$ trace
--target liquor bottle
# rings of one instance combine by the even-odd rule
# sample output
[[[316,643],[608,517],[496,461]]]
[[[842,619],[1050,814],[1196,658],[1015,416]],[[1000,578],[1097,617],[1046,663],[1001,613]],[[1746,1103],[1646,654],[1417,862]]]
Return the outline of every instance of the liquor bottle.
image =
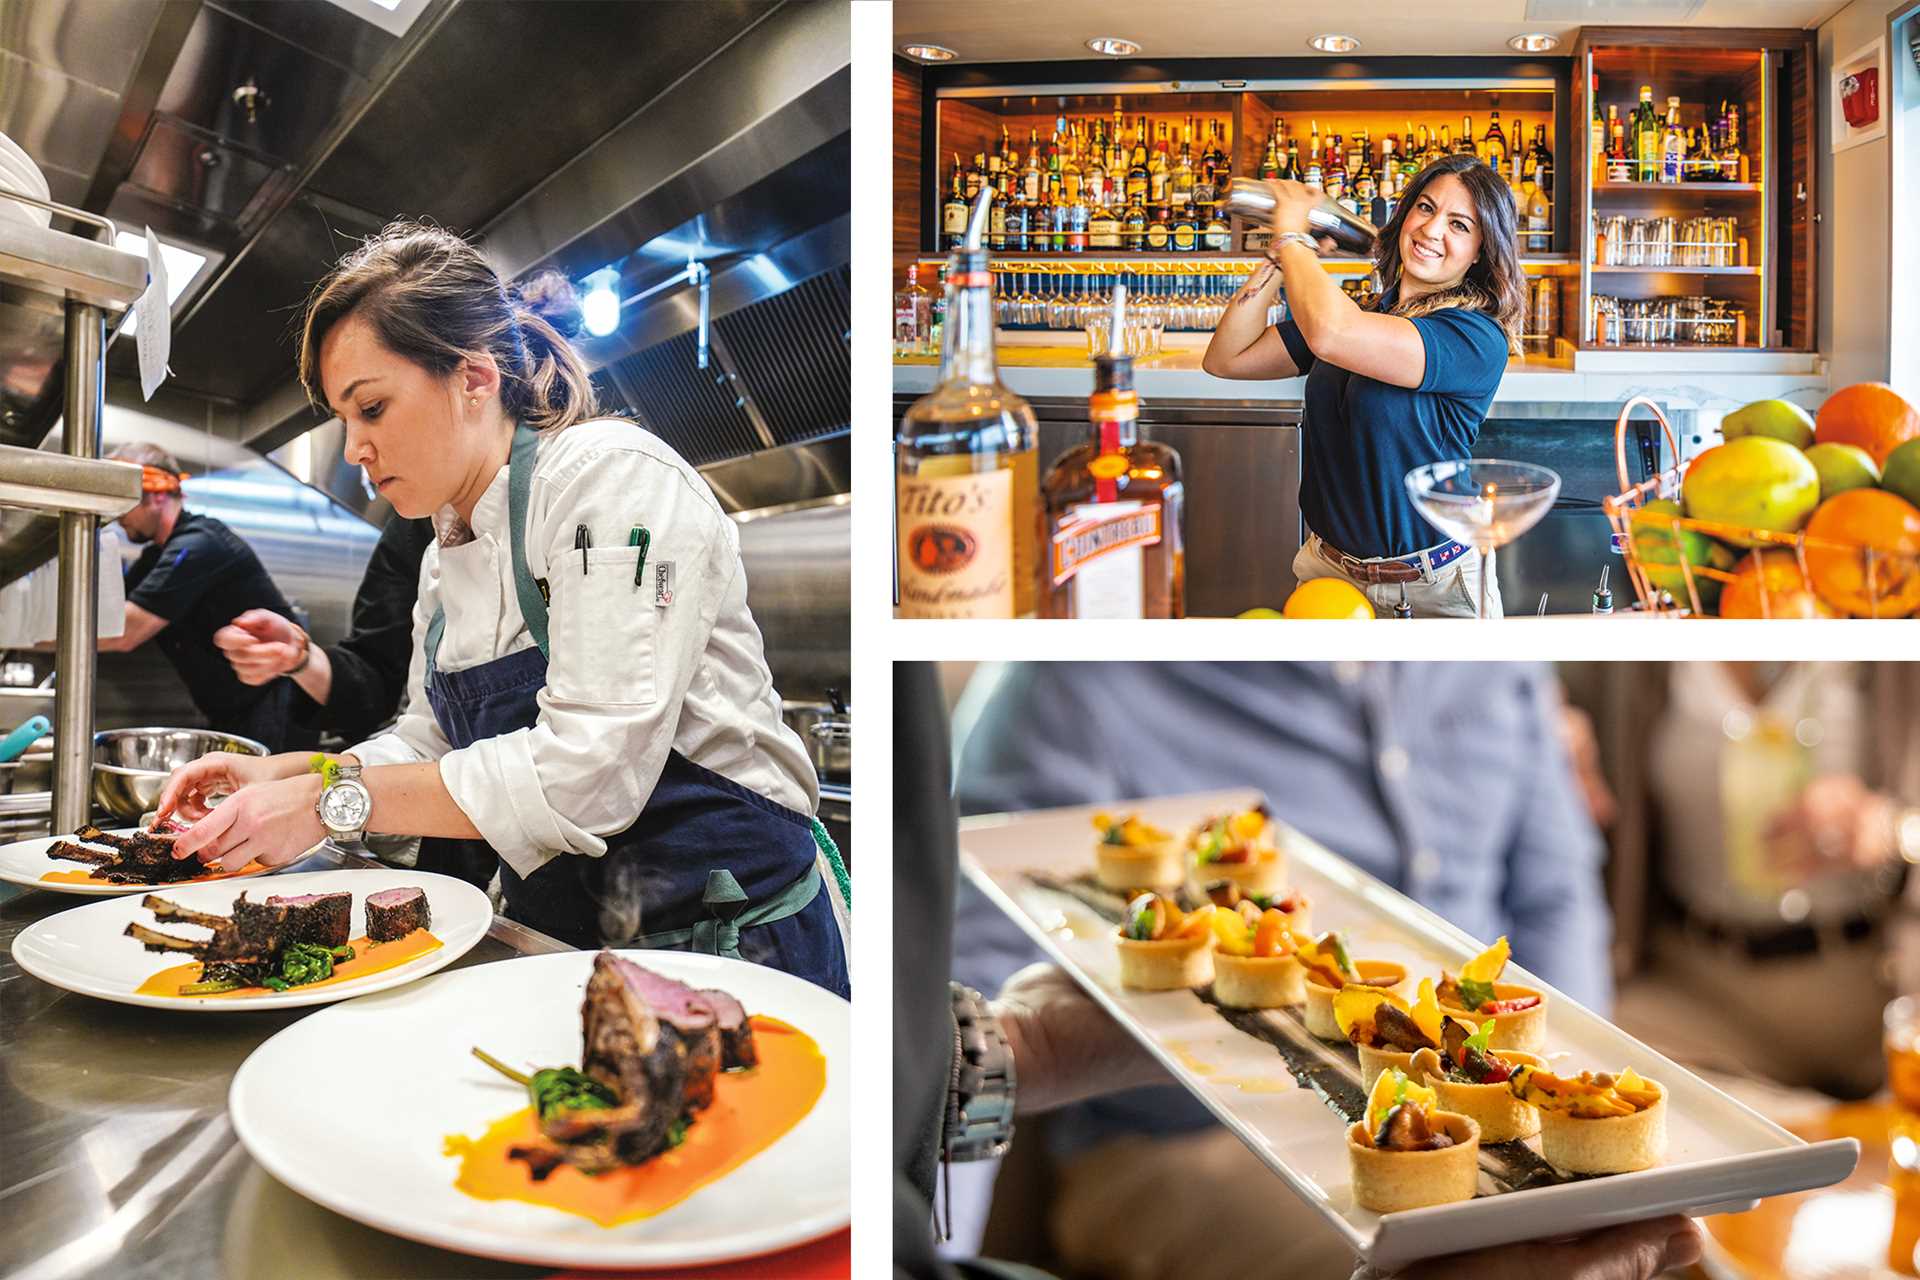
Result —
[[[1685,151],[1685,140],[1679,120],[1679,96],[1670,96],[1667,101],[1668,105],[1665,124],[1661,132],[1661,165],[1658,180],[1668,183],[1682,182]]]
[[[1631,126],[1633,151],[1636,162],[1635,181],[1650,182],[1658,180],[1659,174],[1663,131],[1654,107],[1651,85],[1641,85],[1639,104],[1635,111]]]
[[[956,152],[949,191],[943,210],[943,244],[949,250],[958,247],[965,234],[969,208],[964,187],[964,172]]]
[[[1006,219],[1006,241],[1008,249],[1014,252],[1028,252],[1031,246],[1030,231],[1035,204],[1022,196],[1009,203]]]
[[[1498,173],[1506,171],[1509,149],[1505,134],[1501,131],[1499,111],[1493,107],[1490,111],[1490,123],[1480,142],[1479,153],[1482,159]],[[1516,124],[1516,150],[1521,135]]]
[[[1083,188],[1083,174],[1078,160],[1076,143],[1070,134],[1063,154],[1056,153],[1056,167],[1050,170],[1049,176],[1057,180],[1063,193],[1070,198],[1080,198]]]
[[[1281,164],[1274,138],[1270,137],[1258,173],[1259,178],[1266,180],[1277,180],[1281,175]]]
[[[1144,249],[1148,218],[1145,205],[1136,199],[1128,204],[1121,227],[1122,248],[1136,252]]]
[[[1316,119],[1312,119],[1307,165],[1310,176],[1305,180],[1311,184],[1319,185],[1324,177],[1325,170],[1322,161],[1322,144]]]
[[[1302,181],[1302,173],[1299,165],[1297,144],[1290,139],[1286,150],[1283,170],[1281,174],[1282,179],[1288,181]]]
[[[1036,129],[1029,131],[1034,135],[1030,140],[1030,145],[1025,166],[1021,174],[1020,192],[1024,201],[1030,204],[1038,199],[1042,174],[1043,171]]]
[[[1727,107],[1723,149],[1719,157],[1722,175],[1725,180],[1744,184],[1749,181],[1749,169],[1748,158],[1741,149],[1740,106],[1731,102]]]
[[[895,355],[915,356],[928,354],[931,349],[928,344],[932,326],[931,296],[926,289],[918,285],[918,263],[909,263],[906,287],[895,294]]]
[[[1461,137],[1455,142],[1454,150],[1460,154],[1479,154],[1475,145],[1471,114],[1463,115],[1463,127]]]
[[[1204,224],[1199,227],[1202,247],[1209,251],[1225,252],[1231,247],[1231,228],[1218,202],[1208,207]]]
[[[1589,134],[1589,158],[1590,180],[1595,183],[1604,181],[1606,172],[1605,160],[1607,145],[1607,123],[1602,114],[1598,96],[1598,72],[1593,72],[1590,78],[1590,100],[1592,104],[1592,116]]]
[[[1230,160],[1224,148],[1224,130],[1218,120],[1210,122],[1210,140],[1207,154],[1209,179],[1216,192],[1224,187],[1230,175]]]
[[[1067,208],[1066,247],[1067,252],[1085,252],[1088,246],[1091,211],[1085,200],[1072,202]],[[1109,206],[1099,206],[1099,212],[1110,212]]]
[[[1536,183],[1546,189],[1551,194],[1553,186],[1554,160],[1546,139],[1546,124],[1535,125],[1533,142],[1529,150],[1529,162]]]
[[[996,252],[1005,252],[1007,248],[1006,227],[1007,200],[1002,196],[994,200],[990,208],[988,242],[990,249]]]
[[[1628,146],[1625,123],[1620,118],[1617,112],[1617,104],[1608,104],[1610,141],[1607,156],[1607,182],[1623,182],[1632,180],[1633,164]]]
[[[1527,201],[1524,211],[1529,251],[1538,254],[1549,253],[1552,247],[1552,211],[1550,187],[1534,181],[1527,194]]]
[[[1154,148],[1155,154],[1159,156],[1163,162],[1163,166],[1170,171],[1172,158],[1169,136],[1169,124],[1165,121],[1160,121]]]
[[[1108,177],[1100,147],[1097,142],[1090,151],[1084,174],[1080,192],[1076,193],[1075,199],[1083,199],[1095,206],[1108,204],[1107,191]]]
[[[1175,618],[1184,616],[1183,484],[1179,454],[1168,446],[1138,438],[1139,399],[1134,390],[1131,358],[1111,351],[1095,358],[1096,382],[1089,403],[1090,437],[1061,456],[1050,468],[1042,487],[1046,526],[1046,615],[1055,618]],[[1115,330],[1125,306],[1125,286],[1114,289]]]
[[[1171,231],[1171,248],[1175,253],[1191,253],[1197,248],[1198,232],[1195,221],[1195,208],[1176,211]]]
[[[1064,200],[1061,186],[1057,181],[1050,184],[1046,224],[1049,243],[1045,246],[1035,245],[1043,251],[1064,252],[1067,246],[1067,228],[1069,220],[1069,204]]]
[[[1144,247],[1151,252],[1164,252],[1169,248],[1173,217],[1169,207],[1163,205],[1153,208],[1146,227]]]
[[[933,390],[905,411],[896,438],[897,563],[900,616],[916,618],[1032,616],[1039,604],[1037,421],[1029,404],[1000,383],[995,364],[992,283],[985,251],[964,249],[954,254],[940,379]]]
[[[1119,212],[1114,206],[1095,206],[1090,213],[1088,246],[1095,251],[1105,250],[1110,251],[1121,248],[1121,230]]]
[[[1136,200],[1144,202],[1150,190],[1150,179],[1146,138],[1146,122],[1144,116],[1136,134],[1127,172],[1124,193],[1125,204],[1130,204]]]
[[[1189,126],[1181,147],[1177,163],[1172,175],[1169,193],[1170,199],[1159,203],[1180,206],[1190,204],[1195,182],[1195,175],[1192,159],[1191,125]]]
[[[948,281],[951,259],[941,262],[938,273],[937,285],[930,298],[931,322],[928,339],[929,352],[944,351],[945,320],[947,312]]]
[[[1357,179],[1349,207],[1357,216],[1371,220],[1378,193],[1374,177],[1368,172]]]
[[[1160,122],[1160,135],[1149,158],[1147,202],[1157,204],[1166,201],[1169,197],[1172,169],[1167,147],[1166,123]]]

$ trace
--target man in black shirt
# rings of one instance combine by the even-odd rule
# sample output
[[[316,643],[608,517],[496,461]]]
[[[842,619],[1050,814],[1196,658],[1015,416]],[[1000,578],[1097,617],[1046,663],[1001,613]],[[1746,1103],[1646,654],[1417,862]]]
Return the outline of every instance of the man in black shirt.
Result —
[[[240,681],[213,642],[214,633],[237,612],[259,607],[285,613],[292,610],[251,548],[221,521],[183,508],[179,465],[168,453],[150,444],[130,444],[114,450],[111,457],[143,466],[143,498],[119,520],[131,541],[148,545],[126,576],[125,622],[122,636],[98,641],[102,651],[126,652],[154,640],[182,678],[193,701],[210,727],[260,741],[271,753],[311,746],[318,736],[291,723],[292,690],[286,686],[251,687]]]

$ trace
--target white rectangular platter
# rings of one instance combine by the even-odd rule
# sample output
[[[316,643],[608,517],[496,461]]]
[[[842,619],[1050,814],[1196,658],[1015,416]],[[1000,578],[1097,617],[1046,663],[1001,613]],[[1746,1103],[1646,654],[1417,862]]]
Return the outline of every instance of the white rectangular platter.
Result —
[[[1851,1138],[1808,1144],[1618,1029],[1513,963],[1504,978],[1549,993],[1547,1058],[1560,1071],[1637,1069],[1669,1090],[1669,1153],[1663,1166],[1637,1173],[1567,1180],[1538,1157],[1538,1140],[1482,1149],[1480,1191],[1474,1200],[1381,1216],[1353,1202],[1340,1099],[1357,1099],[1359,1073],[1352,1048],[1312,1040],[1294,1011],[1226,1012],[1193,991],[1146,993],[1121,988],[1114,940],[1120,899],[1092,884],[1095,809],[1138,813],[1162,828],[1181,834],[1203,819],[1261,800],[1254,790],[1236,790],[1105,805],[975,817],[961,823],[960,845],[964,872],[1301,1198],[1320,1212],[1374,1267],[1393,1268],[1417,1259],[1515,1241],[1566,1235],[1667,1213],[1702,1215],[1749,1210],[1763,1197],[1837,1183],[1855,1168],[1860,1148]],[[1281,813],[1276,824],[1292,885],[1309,896],[1314,930],[1341,929],[1355,957],[1403,962],[1410,981],[1458,967],[1486,944],[1285,826]]]

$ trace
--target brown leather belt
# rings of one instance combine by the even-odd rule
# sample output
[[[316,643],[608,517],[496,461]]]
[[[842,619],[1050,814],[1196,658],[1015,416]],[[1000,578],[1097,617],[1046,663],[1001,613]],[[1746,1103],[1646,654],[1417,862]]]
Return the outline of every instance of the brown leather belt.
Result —
[[[1370,584],[1416,582],[1423,580],[1420,565],[1399,560],[1362,560],[1333,548],[1322,539],[1317,544],[1316,549],[1321,558],[1347,576]]]

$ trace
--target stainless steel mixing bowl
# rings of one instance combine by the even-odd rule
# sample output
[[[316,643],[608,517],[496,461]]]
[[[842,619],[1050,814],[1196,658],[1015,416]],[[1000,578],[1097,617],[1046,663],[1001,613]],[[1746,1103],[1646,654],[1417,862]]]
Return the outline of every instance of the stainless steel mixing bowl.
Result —
[[[270,753],[263,744],[232,734],[196,729],[145,727],[101,731],[94,736],[93,796],[96,804],[121,818],[136,819],[154,808],[164,784],[172,770],[210,752],[225,751],[264,757]]]

